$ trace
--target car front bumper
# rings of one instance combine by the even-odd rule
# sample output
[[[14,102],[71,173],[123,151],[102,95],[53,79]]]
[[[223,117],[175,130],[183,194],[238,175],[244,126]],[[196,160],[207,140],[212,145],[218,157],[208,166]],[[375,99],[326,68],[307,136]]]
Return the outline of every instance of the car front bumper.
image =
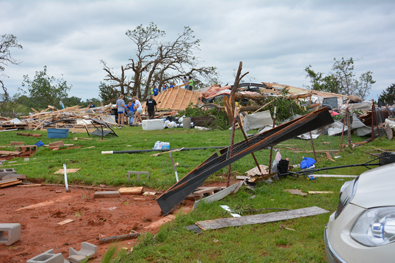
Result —
[[[326,255],[328,263],[348,263],[342,259],[334,250],[331,245],[328,238],[328,230],[326,226],[324,234],[325,245]]]

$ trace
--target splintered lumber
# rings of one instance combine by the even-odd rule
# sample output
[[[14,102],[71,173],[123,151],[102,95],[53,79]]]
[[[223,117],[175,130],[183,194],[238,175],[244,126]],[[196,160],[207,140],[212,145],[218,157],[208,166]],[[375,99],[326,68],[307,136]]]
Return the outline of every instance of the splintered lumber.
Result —
[[[113,198],[120,197],[120,192],[118,191],[103,191],[99,192],[95,192],[94,194],[94,198]]]
[[[17,185],[17,187],[27,188],[34,187],[41,187],[41,184],[23,184],[21,185]]]
[[[0,151],[0,155],[18,155],[21,153],[18,151]]]
[[[15,141],[11,141],[10,144],[11,146],[18,145],[24,145],[24,142]]]
[[[225,228],[228,227],[233,227],[245,225],[259,224],[280,221],[298,218],[312,216],[327,213],[330,211],[314,206],[312,207],[304,208],[293,210],[263,214],[262,214],[232,218],[222,218],[214,220],[201,221],[195,222],[199,227],[204,230]]]
[[[283,190],[292,194],[306,196],[307,194],[302,192],[302,190],[296,189],[285,189]]]
[[[22,181],[15,179],[17,180],[13,180],[2,182],[0,180],[0,188],[2,188],[14,185],[21,184],[22,182]]]
[[[119,188],[119,193],[122,195],[138,195],[142,194],[143,190],[143,187],[126,187],[122,188]]]
[[[74,169],[66,169],[66,173],[74,173],[78,172],[81,168],[78,168]],[[64,174],[64,169],[60,169],[53,174]]]
[[[48,145],[50,149],[52,149],[62,147],[64,146],[64,142],[62,141],[59,141],[55,142],[49,143],[49,145]]]
[[[25,133],[17,133],[17,135],[24,136],[40,137],[43,136],[41,134],[37,134]]]
[[[66,219],[66,220],[59,222],[58,225],[62,225],[75,221],[72,219]]]
[[[328,194],[335,193],[333,191],[308,191],[309,194]]]

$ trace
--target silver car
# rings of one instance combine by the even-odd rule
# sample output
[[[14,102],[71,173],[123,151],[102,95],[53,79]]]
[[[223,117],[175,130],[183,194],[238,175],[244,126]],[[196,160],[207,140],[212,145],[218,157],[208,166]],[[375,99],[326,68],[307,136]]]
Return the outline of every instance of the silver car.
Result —
[[[347,182],[341,187],[338,207],[336,212],[331,215],[325,230],[325,239],[326,253],[328,262],[395,262],[395,163],[391,163],[365,172],[355,179]]]

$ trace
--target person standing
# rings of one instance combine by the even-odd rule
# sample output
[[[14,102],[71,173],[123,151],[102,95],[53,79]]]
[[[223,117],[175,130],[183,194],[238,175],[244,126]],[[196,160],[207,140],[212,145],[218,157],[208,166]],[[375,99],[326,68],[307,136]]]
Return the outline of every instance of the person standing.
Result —
[[[184,76],[183,83],[185,84],[184,89],[188,89],[187,90],[189,89],[188,84],[189,82],[186,76]]]
[[[154,119],[155,115],[155,111],[157,110],[157,104],[155,100],[154,100],[152,95],[149,97],[151,98],[146,101],[146,109],[148,113],[149,119]]]
[[[166,84],[163,84],[162,87],[162,92],[166,90],[167,90],[167,88]]]
[[[131,99],[126,107],[127,110],[129,115],[128,122],[128,123],[130,127],[133,123],[135,111],[134,106],[135,106],[134,103],[133,104]]]
[[[191,77],[189,77],[189,90],[193,90],[193,81]]]
[[[90,101],[89,108],[94,108],[95,106],[93,102],[94,101]]]
[[[154,96],[157,96],[159,93],[159,89],[154,85],[152,89],[152,92]]]
[[[119,98],[116,102],[116,104],[118,108],[118,127],[123,127],[124,122],[125,104],[124,99],[123,101],[124,96],[122,93]]]
[[[141,123],[142,123],[142,119],[141,114],[143,109],[141,104],[137,97],[135,95],[133,98],[135,106],[133,107],[136,109],[135,116],[140,122]]]
[[[174,83],[170,83],[172,84],[168,87],[170,88],[174,88]]]

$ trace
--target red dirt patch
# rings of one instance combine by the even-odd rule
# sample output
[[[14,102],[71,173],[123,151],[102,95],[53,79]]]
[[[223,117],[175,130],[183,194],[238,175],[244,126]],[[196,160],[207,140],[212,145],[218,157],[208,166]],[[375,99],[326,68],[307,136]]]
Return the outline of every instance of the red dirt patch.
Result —
[[[72,188],[70,193],[66,193],[64,187],[44,186],[40,187],[28,188],[9,187],[0,190],[1,194],[0,199],[0,223],[21,223],[21,240],[10,246],[0,245],[0,262],[23,262],[50,249],[54,249],[56,253],[62,253],[67,260],[69,247],[79,250],[82,242],[88,242],[98,246],[98,259],[102,256],[111,244],[99,244],[99,237],[109,237],[128,233],[133,229],[140,233],[150,232],[156,234],[159,228],[143,228],[163,218],[160,208],[152,195],[148,197],[128,195],[123,195],[119,198],[112,198],[94,199],[93,195],[95,191],[82,189]],[[118,242],[121,247],[133,247],[135,239]],[[67,219],[71,219],[75,221],[62,225],[57,224]],[[184,201],[187,207],[192,207],[192,201]],[[55,190],[62,190],[62,193],[56,193]],[[133,199],[138,197],[138,200]]]

